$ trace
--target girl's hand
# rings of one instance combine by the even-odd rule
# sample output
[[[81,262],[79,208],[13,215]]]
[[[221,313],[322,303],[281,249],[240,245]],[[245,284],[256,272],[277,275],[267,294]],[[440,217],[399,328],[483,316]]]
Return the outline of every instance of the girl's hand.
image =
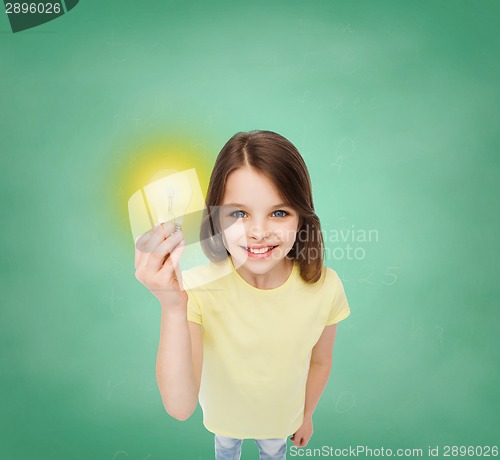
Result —
[[[179,261],[185,246],[185,241],[181,230],[177,230],[174,234],[175,226],[169,222],[156,225],[153,229],[136,239],[135,252],[135,277],[158,298],[162,306],[170,308],[186,308],[188,295],[181,287],[182,283]]]
[[[313,433],[313,427],[312,418],[306,417],[302,424],[296,432],[292,436],[290,439],[294,442],[294,447],[305,447],[308,443]]]

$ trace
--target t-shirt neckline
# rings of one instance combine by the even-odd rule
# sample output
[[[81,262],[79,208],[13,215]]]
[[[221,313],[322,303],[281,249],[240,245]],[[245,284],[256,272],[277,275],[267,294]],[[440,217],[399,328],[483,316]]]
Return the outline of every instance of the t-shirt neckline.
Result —
[[[254,286],[247,282],[237,271],[230,256],[228,256],[229,264],[232,271],[236,279],[243,285],[248,289],[261,294],[267,294],[281,292],[290,287],[293,281],[296,277],[299,268],[297,262],[293,259],[293,265],[292,270],[286,281],[281,285],[275,288],[269,289],[261,289]]]

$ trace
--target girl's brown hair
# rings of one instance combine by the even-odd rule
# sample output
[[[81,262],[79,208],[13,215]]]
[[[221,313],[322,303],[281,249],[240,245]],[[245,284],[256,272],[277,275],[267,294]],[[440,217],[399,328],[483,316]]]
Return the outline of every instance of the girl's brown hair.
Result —
[[[210,179],[206,200],[206,206],[200,232],[200,243],[205,254],[212,262],[220,262],[226,259],[229,254],[223,243],[219,221],[218,210],[223,200],[227,178],[231,172],[241,167],[250,166],[266,176],[275,185],[279,197],[299,214],[299,228],[296,240],[287,257],[298,261],[302,279],[309,283],[314,283],[320,279],[323,270],[324,246],[319,219],[314,210],[311,182],[306,165],[301,155],[292,143],[282,136],[272,131],[256,130],[236,133],[224,146],[217,157]]]

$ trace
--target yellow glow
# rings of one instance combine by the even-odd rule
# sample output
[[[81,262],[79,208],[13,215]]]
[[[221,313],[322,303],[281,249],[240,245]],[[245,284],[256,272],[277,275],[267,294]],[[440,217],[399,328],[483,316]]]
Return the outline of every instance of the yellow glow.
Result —
[[[118,158],[113,166],[109,167],[113,169],[105,188],[109,190],[108,198],[112,212],[117,222],[120,236],[124,236],[131,240],[128,205],[128,201],[133,194],[155,180],[162,177],[173,171],[186,171],[194,168],[199,182],[204,201],[213,163],[218,152],[207,142],[198,141],[187,135],[178,134],[159,137],[141,142],[136,142],[125,147],[115,147],[119,154],[113,154]]]
[[[133,194],[128,203],[131,228],[134,240],[151,229],[156,224],[169,221],[182,226],[185,222],[184,232],[188,235],[197,234],[200,228],[203,211],[205,207],[205,201],[195,169],[193,168],[189,170],[178,172],[174,170],[163,170],[149,183]]]

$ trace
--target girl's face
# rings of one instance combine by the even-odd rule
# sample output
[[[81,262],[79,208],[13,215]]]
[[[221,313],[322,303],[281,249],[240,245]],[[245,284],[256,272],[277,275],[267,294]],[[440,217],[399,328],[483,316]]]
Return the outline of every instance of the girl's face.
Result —
[[[250,167],[246,166],[233,171],[227,178],[225,192],[220,210],[222,234],[225,245],[232,257],[235,267],[241,267],[243,273],[251,276],[268,274],[277,277],[286,270],[290,264],[285,257],[291,249],[295,241],[299,223],[299,215],[290,207],[283,204],[276,191],[274,184],[262,174]]]

